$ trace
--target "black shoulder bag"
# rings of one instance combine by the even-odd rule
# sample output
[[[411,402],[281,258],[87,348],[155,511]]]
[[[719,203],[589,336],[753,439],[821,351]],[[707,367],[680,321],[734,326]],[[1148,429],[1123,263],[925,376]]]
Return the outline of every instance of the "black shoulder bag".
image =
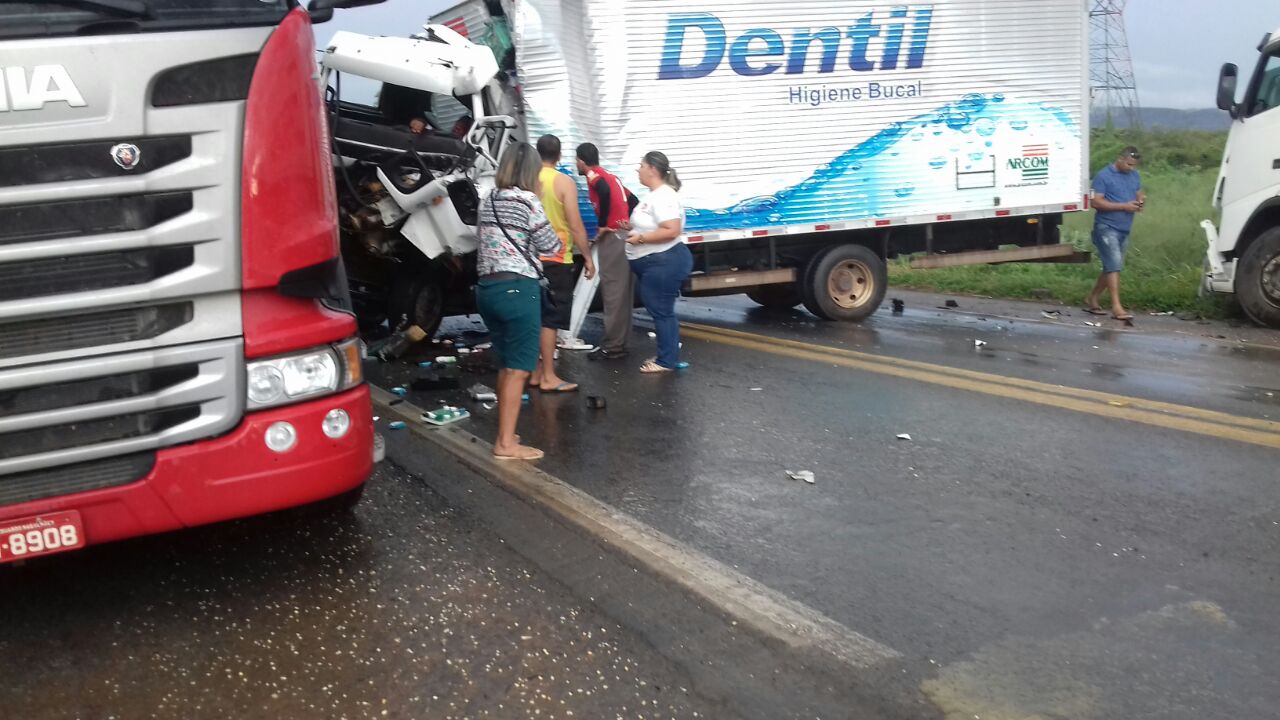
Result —
[[[526,261],[537,274],[541,289],[542,307],[545,314],[555,310],[559,304],[543,271],[540,263],[533,258],[525,247],[521,247],[512,237],[502,222],[496,204],[498,200],[496,190],[490,197],[491,209],[494,215],[495,223],[499,228],[508,242]]]

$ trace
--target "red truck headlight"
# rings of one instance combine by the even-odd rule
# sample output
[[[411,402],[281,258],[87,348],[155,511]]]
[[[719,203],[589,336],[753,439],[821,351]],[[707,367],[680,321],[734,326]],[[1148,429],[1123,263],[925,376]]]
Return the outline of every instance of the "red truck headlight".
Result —
[[[248,410],[255,410],[283,405],[347,390],[363,381],[360,360],[359,340],[353,339],[335,345],[312,348],[304,351],[251,362],[246,365],[247,380],[246,388]]]

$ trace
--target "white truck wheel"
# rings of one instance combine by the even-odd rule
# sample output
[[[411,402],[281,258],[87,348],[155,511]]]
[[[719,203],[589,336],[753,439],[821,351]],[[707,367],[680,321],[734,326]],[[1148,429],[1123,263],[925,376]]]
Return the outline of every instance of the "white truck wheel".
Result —
[[[829,248],[812,257],[806,268],[801,288],[804,306],[815,315],[825,320],[856,321],[869,317],[880,306],[887,289],[887,268],[884,261],[872,250],[862,245],[846,244]]]
[[[1280,226],[1266,231],[1253,242],[1240,260],[1235,281],[1236,293],[1240,303],[1247,315],[1257,323],[1271,327],[1280,328]]]

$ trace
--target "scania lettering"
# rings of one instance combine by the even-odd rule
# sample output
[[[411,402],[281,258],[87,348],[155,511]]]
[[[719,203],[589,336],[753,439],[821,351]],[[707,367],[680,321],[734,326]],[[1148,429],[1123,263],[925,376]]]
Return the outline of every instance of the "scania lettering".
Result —
[[[104,542],[231,519],[324,500],[339,506],[356,501],[375,460],[371,407],[337,240],[335,194],[311,23],[368,0],[318,0],[306,11],[294,0],[57,0],[0,3],[0,412],[0,564]]]
[[[0,67],[0,112],[28,110],[39,110],[49,103],[62,102],[71,107],[83,107],[87,104],[64,67],[60,65],[40,65],[29,70],[21,67]]]
[[[1245,86],[1242,99],[1237,99],[1238,66],[1229,63],[1222,68],[1217,97],[1217,106],[1230,114],[1232,122],[1213,199],[1214,206],[1222,211],[1219,226],[1206,219],[1201,224],[1208,242],[1202,291],[1234,293],[1245,312],[1258,323],[1280,328],[1280,29],[1264,36],[1258,47],[1260,57]]]

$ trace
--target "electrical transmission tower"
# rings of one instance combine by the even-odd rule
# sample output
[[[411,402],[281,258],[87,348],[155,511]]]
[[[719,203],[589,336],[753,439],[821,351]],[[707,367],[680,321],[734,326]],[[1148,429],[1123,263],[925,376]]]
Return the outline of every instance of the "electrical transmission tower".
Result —
[[[1123,15],[1127,0],[1092,0],[1090,12],[1090,80],[1093,108],[1105,112],[1107,124],[1122,122],[1130,127],[1140,127],[1139,104]]]

